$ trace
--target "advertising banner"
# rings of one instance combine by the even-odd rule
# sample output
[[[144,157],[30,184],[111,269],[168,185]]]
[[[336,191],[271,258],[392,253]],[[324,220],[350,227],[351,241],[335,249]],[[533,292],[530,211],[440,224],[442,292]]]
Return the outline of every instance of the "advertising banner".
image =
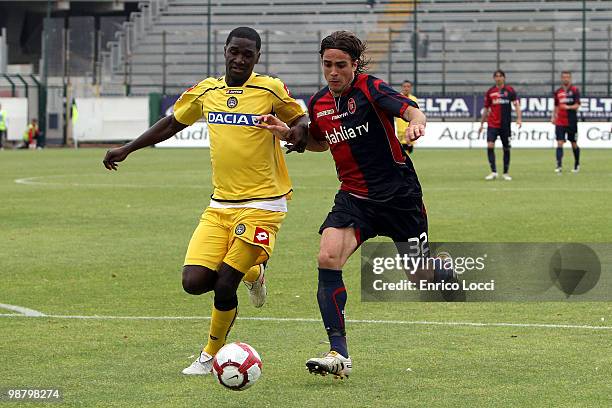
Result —
[[[486,124],[483,131],[479,133],[480,122],[431,122],[427,124],[425,135],[416,142],[416,148],[486,148]],[[511,144],[513,148],[551,148],[555,146],[555,126],[549,122],[527,122],[519,129],[512,123]],[[578,126],[578,143],[581,148],[612,148],[612,125],[608,122],[580,122]]]
[[[27,98],[0,98],[1,109],[6,112],[7,120],[7,140],[12,141],[19,141],[23,140],[23,134],[28,125],[28,102]]]

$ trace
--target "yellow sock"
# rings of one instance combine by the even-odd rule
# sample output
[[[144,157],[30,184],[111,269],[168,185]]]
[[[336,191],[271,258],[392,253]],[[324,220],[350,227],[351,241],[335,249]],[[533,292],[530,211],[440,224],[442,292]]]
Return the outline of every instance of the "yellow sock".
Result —
[[[214,356],[224,344],[237,315],[237,308],[227,311],[220,311],[213,306],[208,342],[204,350],[207,353]]]
[[[248,282],[252,282],[256,281],[259,276],[260,272],[260,265],[254,265],[254,266],[250,268],[248,272],[244,275],[243,280],[244,281]]]

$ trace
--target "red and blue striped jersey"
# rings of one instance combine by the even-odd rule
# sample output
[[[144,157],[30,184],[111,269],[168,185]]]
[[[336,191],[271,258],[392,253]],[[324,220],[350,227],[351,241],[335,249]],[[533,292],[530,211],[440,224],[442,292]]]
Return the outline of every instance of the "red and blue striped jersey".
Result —
[[[578,88],[572,85],[567,89],[561,87],[554,92],[554,103],[557,108],[561,104],[572,105],[580,102],[580,94]],[[577,127],[577,110],[569,109],[564,109],[558,108],[555,123],[556,126],[573,127]]]
[[[491,87],[486,93],[485,96],[484,107],[490,109],[487,121],[489,127],[496,128],[510,127],[511,123],[511,104],[518,98],[515,90],[511,86],[505,85],[501,88],[495,86]]]
[[[310,99],[308,106],[310,121],[309,133],[317,140],[323,140],[328,143],[335,162],[338,177],[341,183],[340,189],[358,196],[378,201],[387,201],[399,192],[421,197],[422,192],[413,164],[404,152],[395,134],[394,125],[394,117],[401,117],[409,106],[418,107],[417,103],[397,92],[382,80],[366,74],[359,74],[341,96],[335,98],[327,87],[323,88]]]

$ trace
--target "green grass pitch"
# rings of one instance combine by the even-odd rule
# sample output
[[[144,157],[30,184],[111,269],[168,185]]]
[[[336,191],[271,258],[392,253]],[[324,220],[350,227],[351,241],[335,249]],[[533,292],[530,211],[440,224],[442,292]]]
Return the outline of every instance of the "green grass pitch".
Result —
[[[338,184],[330,154],[287,155],[295,192],[268,271],[269,300],[261,310],[250,307],[245,288],[240,288],[240,316],[265,319],[238,320],[229,338],[250,343],[263,355],[263,376],[253,388],[241,393],[225,390],[210,377],[186,378],[179,371],[190,363],[207,334],[212,295],[190,296],[181,291],[180,274],[186,245],[211,192],[208,150],[148,149],[133,154],[114,174],[103,169],[101,149],[41,151],[0,151],[0,303],[21,306],[45,313],[48,317],[24,317],[0,308],[0,387],[60,387],[64,393],[62,407],[287,407],[298,406],[361,407],[603,407],[612,405],[612,329],[562,328],[554,325],[612,326],[612,303],[360,303],[359,257],[349,260],[344,275],[348,290],[347,319],[387,321],[348,323],[349,345],[355,366],[352,377],[342,381],[308,375],[304,361],[326,350],[326,337],[315,301],[318,228],[330,208]],[[431,241],[517,242],[612,242],[610,199],[612,195],[612,150],[582,150],[582,172],[570,174],[571,151],[566,151],[566,172],[561,176],[554,174],[554,150],[513,150],[511,182],[482,180],[488,171],[484,150],[418,150],[413,158],[423,186],[429,216]],[[526,326],[484,326],[420,324],[414,322],[518,323]],[[181,317],[175,320],[120,318],[133,317]],[[65,316],[107,316],[97,319],[78,319]]]

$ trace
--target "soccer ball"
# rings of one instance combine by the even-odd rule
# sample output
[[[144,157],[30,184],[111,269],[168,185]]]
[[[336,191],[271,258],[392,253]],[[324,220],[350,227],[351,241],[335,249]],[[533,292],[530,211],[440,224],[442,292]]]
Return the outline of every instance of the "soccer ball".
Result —
[[[228,344],[221,348],[215,356],[213,362],[213,372],[217,378],[220,384],[232,390],[241,391],[251,387],[258,379],[261,375],[262,369],[262,362],[259,355],[256,350],[246,343],[236,342]]]

